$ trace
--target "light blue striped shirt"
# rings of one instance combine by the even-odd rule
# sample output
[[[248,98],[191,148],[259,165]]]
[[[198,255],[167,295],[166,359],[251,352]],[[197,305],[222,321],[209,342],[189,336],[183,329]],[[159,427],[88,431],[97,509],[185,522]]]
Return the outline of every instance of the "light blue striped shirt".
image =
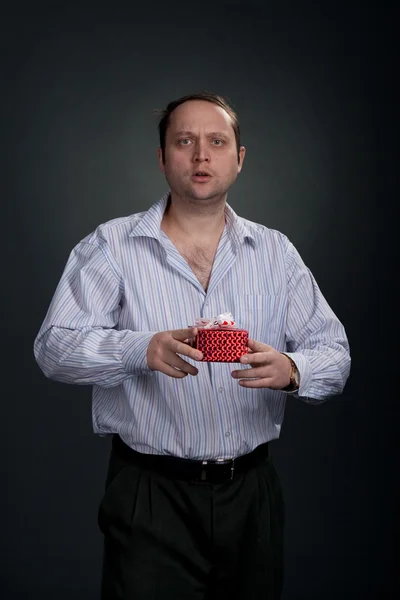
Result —
[[[217,251],[207,292],[203,288],[186,261],[160,228],[168,193],[147,211],[109,221],[82,240],[72,251],[34,346],[36,360],[47,377],[66,383],[93,385],[93,425],[95,434],[106,435],[118,432],[124,441],[139,452],[167,454],[197,459],[235,457],[247,453],[260,444],[280,436],[287,393],[269,389],[245,389],[231,375],[232,370],[249,367],[240,364],[196,362],[185,358],[199,369],[198,375],[177,379],[149,369],[146,360],[146,351],[151,338],[156,332],[184,328],[193,324],[196,317],[211,317],[231,311],[238,326],[247,329],[250,337],[287,353],[296,362],[302,382],[296,395],[306,402],[317,403],[342,392],[350,370],[349,348],[344,328],[327,303],[309,270],[285,235],[237,216],[230,206],[226,205],[226,223]]]

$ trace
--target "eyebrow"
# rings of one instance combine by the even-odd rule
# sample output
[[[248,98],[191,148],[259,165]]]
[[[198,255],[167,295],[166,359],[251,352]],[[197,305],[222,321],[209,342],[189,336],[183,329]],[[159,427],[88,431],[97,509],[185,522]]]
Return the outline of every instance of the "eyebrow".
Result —
[[[218,132],[211,132],[207,134],[206,133],[207,137],[223,137],[228,138],[229,134],[226,132],[216,131]],[[195,135],[194,134],[193,132],[186,130],[183,130],[176,132],[176,136],[186,135],[191,136]]]

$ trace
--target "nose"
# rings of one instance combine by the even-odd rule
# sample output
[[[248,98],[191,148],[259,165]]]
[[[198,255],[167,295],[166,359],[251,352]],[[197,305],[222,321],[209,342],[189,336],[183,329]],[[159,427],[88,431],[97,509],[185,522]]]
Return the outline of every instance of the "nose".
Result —
[[[201,140],[198,140],[195,146],[193,156],[193,161],[196,163],[204,162],[208,162],[209,160],[209,155],[207,151],[206,143]]]

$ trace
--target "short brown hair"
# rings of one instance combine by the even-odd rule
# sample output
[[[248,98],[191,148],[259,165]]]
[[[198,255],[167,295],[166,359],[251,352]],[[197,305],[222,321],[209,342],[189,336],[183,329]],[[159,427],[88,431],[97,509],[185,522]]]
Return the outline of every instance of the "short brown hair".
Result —
[[[187,101],[198,100],[206,101],[217,105],[224,109],[230,116],[232,120],[232,124],[235,135],[238,158],[239,161],[240,141],[240,128],[238,116],[236,112],[233,108],[228,99],[224,97],[210,92],[205,91],[185,96],[170,102],[164,110],[157,111],[160,117],[158,128],[163,162],[165,162],[165,149],[166,135],[170,122],[170,117],[173,111],[179,106]]]

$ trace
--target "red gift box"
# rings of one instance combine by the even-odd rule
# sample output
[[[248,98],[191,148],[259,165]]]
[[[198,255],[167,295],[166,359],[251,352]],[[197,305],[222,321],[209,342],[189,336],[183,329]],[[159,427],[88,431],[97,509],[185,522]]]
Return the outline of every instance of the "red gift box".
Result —
[[[194,340],[193,346],[203,353],[203,362],[240,362],[240,357],[248,353],[248,331],[241,329],[226,329],[219,327],[213,327],[209,328],[198,328],[198,333]]]
[[[248,331],[236,327],[235,322],[231,313],[227,312],[219,315],[211,319],[205,318],[196,318],[194,327],[198,330],[197,336],[189,340],[190,345],[199,350],[203,353],[203,362],[240,362],[240,357],[248,353]]]

